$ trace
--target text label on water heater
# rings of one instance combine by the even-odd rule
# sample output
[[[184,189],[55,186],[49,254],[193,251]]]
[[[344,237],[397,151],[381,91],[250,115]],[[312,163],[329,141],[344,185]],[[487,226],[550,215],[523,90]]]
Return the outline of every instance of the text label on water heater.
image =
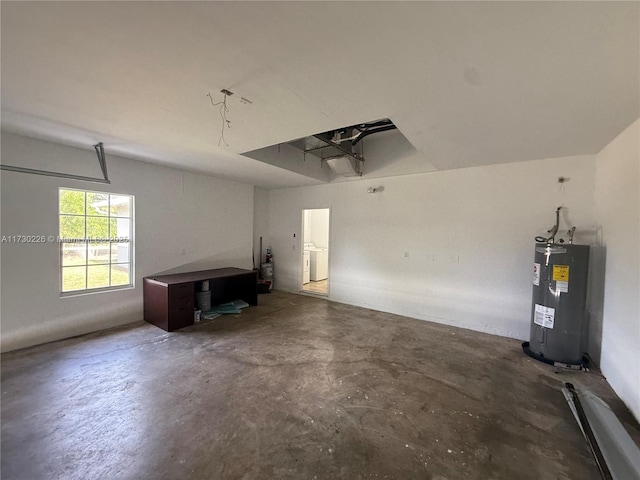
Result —
[[[553,265],[553,271],[552,278],[554,281],[569,282],[569,265]]]
[[[553,329],[554,325],[555,309],[550,307],[546,307],[542,305],[535,304],[534,323],[539,325],[543,327]]]

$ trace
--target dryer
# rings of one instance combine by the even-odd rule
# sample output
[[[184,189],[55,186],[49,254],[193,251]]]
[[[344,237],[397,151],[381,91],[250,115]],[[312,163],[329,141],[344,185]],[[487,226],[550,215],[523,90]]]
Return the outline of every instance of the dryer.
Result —
[[[309,250],[310,254],[310,281],[317,281],[324,280],[328,278],[328,249],[322,249],[317,247]]]

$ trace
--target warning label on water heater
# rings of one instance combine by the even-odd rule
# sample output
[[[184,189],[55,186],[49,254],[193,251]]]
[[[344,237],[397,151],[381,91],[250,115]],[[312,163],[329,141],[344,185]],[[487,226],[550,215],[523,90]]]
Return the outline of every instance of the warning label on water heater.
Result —
[[[569,282],[569,265],[553,265],[553,271],[552,278],[554,281]]]
[[[540,282],[540,264],[538,263],[534,263],[533,272],[533,285],[538,286],[539,286]]]
[[[553,329],[554,325],[555,309],[550,307],[546,307],[535,303],[534,319],[534,323],[539,325],[543,327]]]

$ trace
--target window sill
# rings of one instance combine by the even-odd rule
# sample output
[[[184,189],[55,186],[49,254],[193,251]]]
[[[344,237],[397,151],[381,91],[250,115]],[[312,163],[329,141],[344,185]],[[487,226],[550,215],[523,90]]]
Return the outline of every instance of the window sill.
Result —
[[[66,298],[82,296],[97,294],[99,293],[116,292],[127,290],[135,289],[135,285],[131,284],[131,285],[118,286],[114,287],[101,288],[82,290],[66,292],[60,292],[60,298]]]

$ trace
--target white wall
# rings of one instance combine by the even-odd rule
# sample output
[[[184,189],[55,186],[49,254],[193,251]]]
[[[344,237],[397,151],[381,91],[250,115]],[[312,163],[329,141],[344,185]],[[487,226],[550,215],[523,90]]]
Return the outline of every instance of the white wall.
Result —
[[[313,210],[308,210],[310,235],[309,236],[309,241],[313,243],[320,248],[329,248],[329,216],[330,212],[329,209],[315,209]]]
[[[311,242],[311,234],[310,225],[309,214],[310,210],[304,210],[303,215],[303,243],[305,244]]]
[[[111,156],[106,144],[108,168],[112,183],[108,185],[2,171],[1,177],[1,235],[58,235],[58,186],[130,194],[135,195],[135,289],[61,298],[59,294],[59,247],[57,243],[35,244],[2,244],[1,349],[6,351],[143,319],[142,277],[160,272],[234,266],[251,269],[251,252],[253,221],[253,187],[210,177]],[[94,150],[84,150],[28,138],[2,131],[2,163],[95,176],[100,173]]]
[[[256,187],[254,189],[254,229],[253,233],[254,237],[253,252],[256,269],[259,268],[261,263],[263,263],[265,259],[266,248],[270,245],[270,241],[268,232],[269,224],[269,194],[267,190]],[[260,237],[262,237],[262,252],[260,252]]]
[[[640,418],[640,195],[640,119],[623,132],[596,156],[595,212],[601,228],[602,242],[606,250],[606,271],[604,285],[604,300],[602,338],[601,369],[610,384],[636,417]]]
[[[271,190],[269,220],[271,241],[275,258],[275,279],[279,289],[296,292],[300,283],[300,241],[292,235],[301,231],[302,209],[331,207],[330,299],[347,303],[520,339],[528,339],[529,335],[534,236],[545,233],[555,222],[554,212],[557,206],[565,206],[561,228],[576,225],[576,243],[593,243],[595,236],[593,201],[595,161],[594,156],[580,156],[384,178],[376,180],[375,186],[385,186],[381,193],[367,194],[371,182],[364,180],[309,187]],[[571,180],[561,186],[557,181],[561,175]]]

